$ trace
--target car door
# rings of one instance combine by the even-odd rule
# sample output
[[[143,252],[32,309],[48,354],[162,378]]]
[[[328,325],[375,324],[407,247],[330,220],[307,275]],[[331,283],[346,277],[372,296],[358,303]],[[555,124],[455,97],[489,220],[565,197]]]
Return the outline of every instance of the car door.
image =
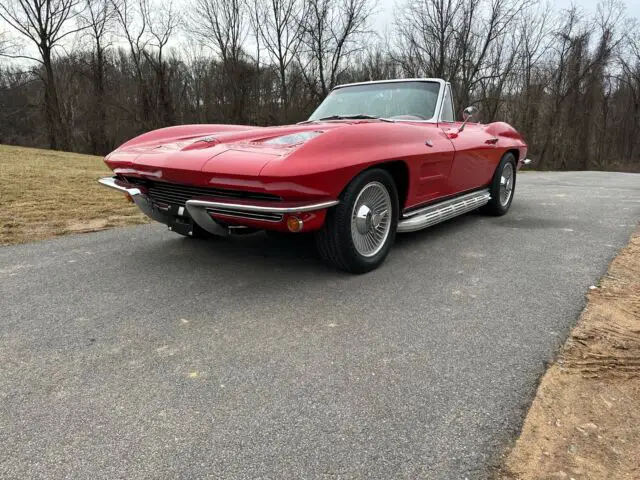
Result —
[[[462,122],[455,122],[454,117],[454,109],[451,88],[447,83],[439,124],[452,143],[454,150],[454,156],[450,171],[447,177],[449,195],[475,189],[487,185],[491,180],[496,163],[495,158],[499,153],[496,149],[498,138],[487,133],[484,125],[476,123],[467,123],[461,132]]]

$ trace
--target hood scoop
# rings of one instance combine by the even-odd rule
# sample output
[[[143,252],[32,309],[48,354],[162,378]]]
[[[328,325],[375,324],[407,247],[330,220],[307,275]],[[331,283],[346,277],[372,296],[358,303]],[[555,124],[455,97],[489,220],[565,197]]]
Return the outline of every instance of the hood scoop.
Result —
[[[216,145],[220,143],[216,137],[210,135],[205,137],[199,138],[187,145],[182,148],[183,151],[196,150],[209,148]]]
[[[284,146],[291,145],[295,145],[303,143],[323,133],[322,131],[305,131],[288,134],[281,136],[273,137],[259,142],[268,145],[280,145]]]

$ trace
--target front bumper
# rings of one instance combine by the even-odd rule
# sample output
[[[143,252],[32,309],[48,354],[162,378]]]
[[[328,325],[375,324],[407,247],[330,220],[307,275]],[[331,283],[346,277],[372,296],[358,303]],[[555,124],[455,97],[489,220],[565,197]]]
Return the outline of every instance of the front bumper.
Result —
[[[184,207],[166,205],[155,202],[146,194],[144,187],[127,184],[116,177],[106,177],[98,180],[100,184],[119,191],[129,196],[142,212],[152,219],[170,226],[174,223],[176,217],[188,217],[205,230],[215,235],[224,236],[229,235],[229,226],[239,226],[286,231],[286,220],[288,216],[297,216],[314,229],[324,220],[324,212],[329,208],[337,205],[340,201],[332,200],[317,202],[287,202],[283,201],[276,204],[272,201],[212,199],[195,199],[187,200]]]
[[[532,160],[528,158],[523,158],[525,159],[520,159],[518,162],[518,169],[522,168],[521,167],[530,165],[532,162]]]

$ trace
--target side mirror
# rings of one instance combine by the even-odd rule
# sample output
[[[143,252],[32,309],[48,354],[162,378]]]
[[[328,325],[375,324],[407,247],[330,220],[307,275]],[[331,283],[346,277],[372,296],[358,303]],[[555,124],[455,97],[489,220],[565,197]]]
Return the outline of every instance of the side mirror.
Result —
[[[467,122],[479,112],[479,111],[478,107],[474,106],[470,106],[466,108],[465,108],[463,112],[463,122],[458,131],[458,132],[462,132],[464,129]]]
[[[463,112],[463,119],[465,123],[471,120],[472,117],[476,116],[479,111],[478,107],[474,106],[470,106],[466,108],[465,108]]]

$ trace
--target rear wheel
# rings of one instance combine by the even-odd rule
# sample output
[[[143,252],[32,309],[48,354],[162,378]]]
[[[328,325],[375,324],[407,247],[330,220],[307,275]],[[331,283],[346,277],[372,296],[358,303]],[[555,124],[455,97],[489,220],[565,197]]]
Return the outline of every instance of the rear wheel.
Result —
[[[341,195],[341,203],[328,212],[323,228],[315,236],[317,248],[322,259],[340,269],[353,273],[365,273],[378,267],[385,259],[395,238],[399,211],[397,190],[393,179],[387,171],[380,169],[370,169],[354,178]]]
[[[513,153],[508,152],[503,156],[494,174],[490,188],[491,199],[482,209],[483,212],[495,216],[501,216],[507,213],[512,202],[516,183],[516,159]]]

